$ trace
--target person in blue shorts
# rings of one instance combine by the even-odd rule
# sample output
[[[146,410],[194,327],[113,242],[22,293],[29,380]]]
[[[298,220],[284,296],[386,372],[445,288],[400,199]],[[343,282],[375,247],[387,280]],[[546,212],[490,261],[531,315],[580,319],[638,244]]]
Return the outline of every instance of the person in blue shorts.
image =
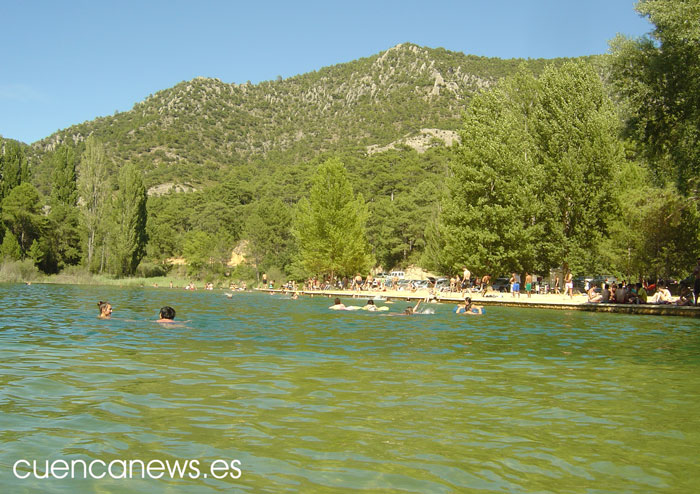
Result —
[[[517,292],[518,299],[520,296],[520,276],[516,273],[512,273],[510,280],[512,287],[512,289],[511,289],[513,297],[515,297]]]

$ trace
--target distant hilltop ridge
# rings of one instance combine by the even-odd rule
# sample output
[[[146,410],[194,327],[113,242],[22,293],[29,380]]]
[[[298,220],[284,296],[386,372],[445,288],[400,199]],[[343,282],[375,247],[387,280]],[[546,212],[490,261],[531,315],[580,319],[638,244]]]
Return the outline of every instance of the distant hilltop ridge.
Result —
[[[514,72],[523,64],[537,74],[549,63],[561,63],[565,60],[506,60],[482,57],[402,43],[376,55],[284,79],[253,84],[225,83],[218,79],[197,77],[151,95],[128,111],[71,126],[31,145],[32,161],[41,167],[41,157],[63,142],[78,146],[91,134],[102,140],[116,170],[123,162],[134,162],[143,170],[148,188],[169,183],[188,183],[197,188],[214,180],[217,173],[240,165],[273,160],[280,164],[295,163],[326,153],[361,149],[368,153],[380,152],[404,144],[419,150],[441,141],[448,145],[455,141],[462,114],[473,92],[492,87],[498,80]]]

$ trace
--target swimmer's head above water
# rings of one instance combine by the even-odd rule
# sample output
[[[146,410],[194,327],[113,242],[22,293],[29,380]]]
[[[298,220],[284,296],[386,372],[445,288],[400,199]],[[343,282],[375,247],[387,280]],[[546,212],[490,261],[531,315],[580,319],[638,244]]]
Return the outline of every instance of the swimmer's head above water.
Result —
[[[99,301],[97,304],[99,309],[100,314],[99,312],[98,318],[103,319],[108,319],[110,318],[113,311],[112,306],[112,305],[108,303],[103,301]]]
[[[160,318],[157,322],[171,322],[174,320],[176,313],[174,309],[169,306],[165,306],[160,309]]]

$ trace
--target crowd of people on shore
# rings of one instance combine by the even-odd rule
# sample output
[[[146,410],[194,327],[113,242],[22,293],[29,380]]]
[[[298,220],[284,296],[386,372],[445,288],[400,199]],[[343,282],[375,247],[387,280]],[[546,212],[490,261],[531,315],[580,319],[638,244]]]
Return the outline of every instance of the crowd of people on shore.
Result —
[[[463,297],[469,294],[476,294],[483,297],[490,291],[497,290],[492,286],[493,278],[488,274],[473,277],[469,269],[465,266],[461,273],[449,278],[443,277],[424,280],[403,280],[396,276],[382,277],[375,277],[370,274],[364,278],[359,274],[351,278],[343,277],[332,280],[329,278],[321,279],[314,277],[307,279],[300,288],[304,291],[328,291],[333,290],[358,292],[362,291],[377,292],[386,292],[390,290],[416,292],[424,288],[432,295],[460,293]],[[521,284],[521,278],[520,274],[513,272],[508,282],[507,289],[515,297],[520,297],[521,286],[529,298],[534,293],[542,294],[551,293],[560,294],[559,277],[555,278],[551,288],[549,283],[544,283],[542,276],[535,276],[526,272],[524,276],[525,283]],[[565,276],[566,295],[573,297],[573,285],[570,271]],[[287,290],[299,290],[297,282],[290,281],[280,288]],[[268,286],[263,282],[264,287]]]
[[[679,298],[674,298],[671,294],[665,282],[661,280],[656,283],[652,284],[641,282],[634,284],[629,284],[624,281],[620,283],[605,283],[601,288],[594,285],[589,288],[587,295],[589,303],[645,304],[672,304],[680,306],[690,306],[694,305],[694,299],[692,291],[687,287],[682,287]]]
[[[604,282],[601,287],[594,284],[587,288],[588,303],[640,304],[658,304],[682,306],[700,306],[700,258],[698,258],[692,274],[694,284],[692,289],[688,284],[681,285],[679,297],[673,297],[668,287],[668,283],[663,280],[658,280],[655,284],[644,280],[637,283],[628,283],[624,280],[620,283],[614,283]]]
[[[554,275],[552,280],[545,282],[541,277],[526,272],[523,276],[513,271],[506,286],[502,284],[497,288],[505,288],[514,297],[519,298],[523,290],[529,299],[534,294],[548,294],[561,295],[571,300],[577,292],[586,297],[589,303],[664,304],[672,304],[680,306],[700,305],[700,257],[693,271],[695,285],[691,288],[687,285],[681,286],[678,297],[671,296],[668,283],[662,280],[655,282],[643,280],[638,283],[618,282],[614,278],[597,284],[585,281],[585,285],[575,288],[572,272],[566,268],[561,279],[558,275]],[[472,277],[470,270],[465,266],[460,274],[449,278],[432,279],[419,286],[412,282],[402,284],[397,277],[375,277],[370,274],[364,278],[359,274],[350,278],[346,277],[331,279],[308,278],[301,286],[291,281],[281,287],[292,291],[328,291],[333,290],[359,292],[386,292],[391,290],[416,292],[425,288],[431,296],[448,293],[460,293],[462,297],[474,294],[489,296],[496,288],[492,286],[492,279],[490,275]]]

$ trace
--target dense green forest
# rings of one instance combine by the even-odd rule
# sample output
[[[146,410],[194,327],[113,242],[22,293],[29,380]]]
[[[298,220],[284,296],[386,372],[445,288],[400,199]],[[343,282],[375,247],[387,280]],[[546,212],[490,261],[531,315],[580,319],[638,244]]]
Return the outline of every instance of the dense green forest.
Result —
[[[640,1],[636,10],[648,17],[654,30],[647,38],[612,40],[610,55],[571,60],[498,60],[403,44],[377,55],[287,79],[256,84],[230,84],[202,77],[153,94],[130,111],[76,125],[30,145],[3,139],[0,157],[0,254],[4,263],[19,262],[48,274],[77,269],[119,276],[166,274],[173,258],[185,258],[187,275],[203,279],[250,279],[267,270],[299,280],[312,275],[346,275],[415,264],[448,275],[467,265],[476,273],[497,276],[517,269],[544,274],[564,264],[580,275],[606,274],[659,277],[685,276],[700,251],[699,174],[700,96],[700,26],[685,20],[700,18],[700,2]],[[234,248],[245,253],[246,262],[233,268],[227,265]]]

